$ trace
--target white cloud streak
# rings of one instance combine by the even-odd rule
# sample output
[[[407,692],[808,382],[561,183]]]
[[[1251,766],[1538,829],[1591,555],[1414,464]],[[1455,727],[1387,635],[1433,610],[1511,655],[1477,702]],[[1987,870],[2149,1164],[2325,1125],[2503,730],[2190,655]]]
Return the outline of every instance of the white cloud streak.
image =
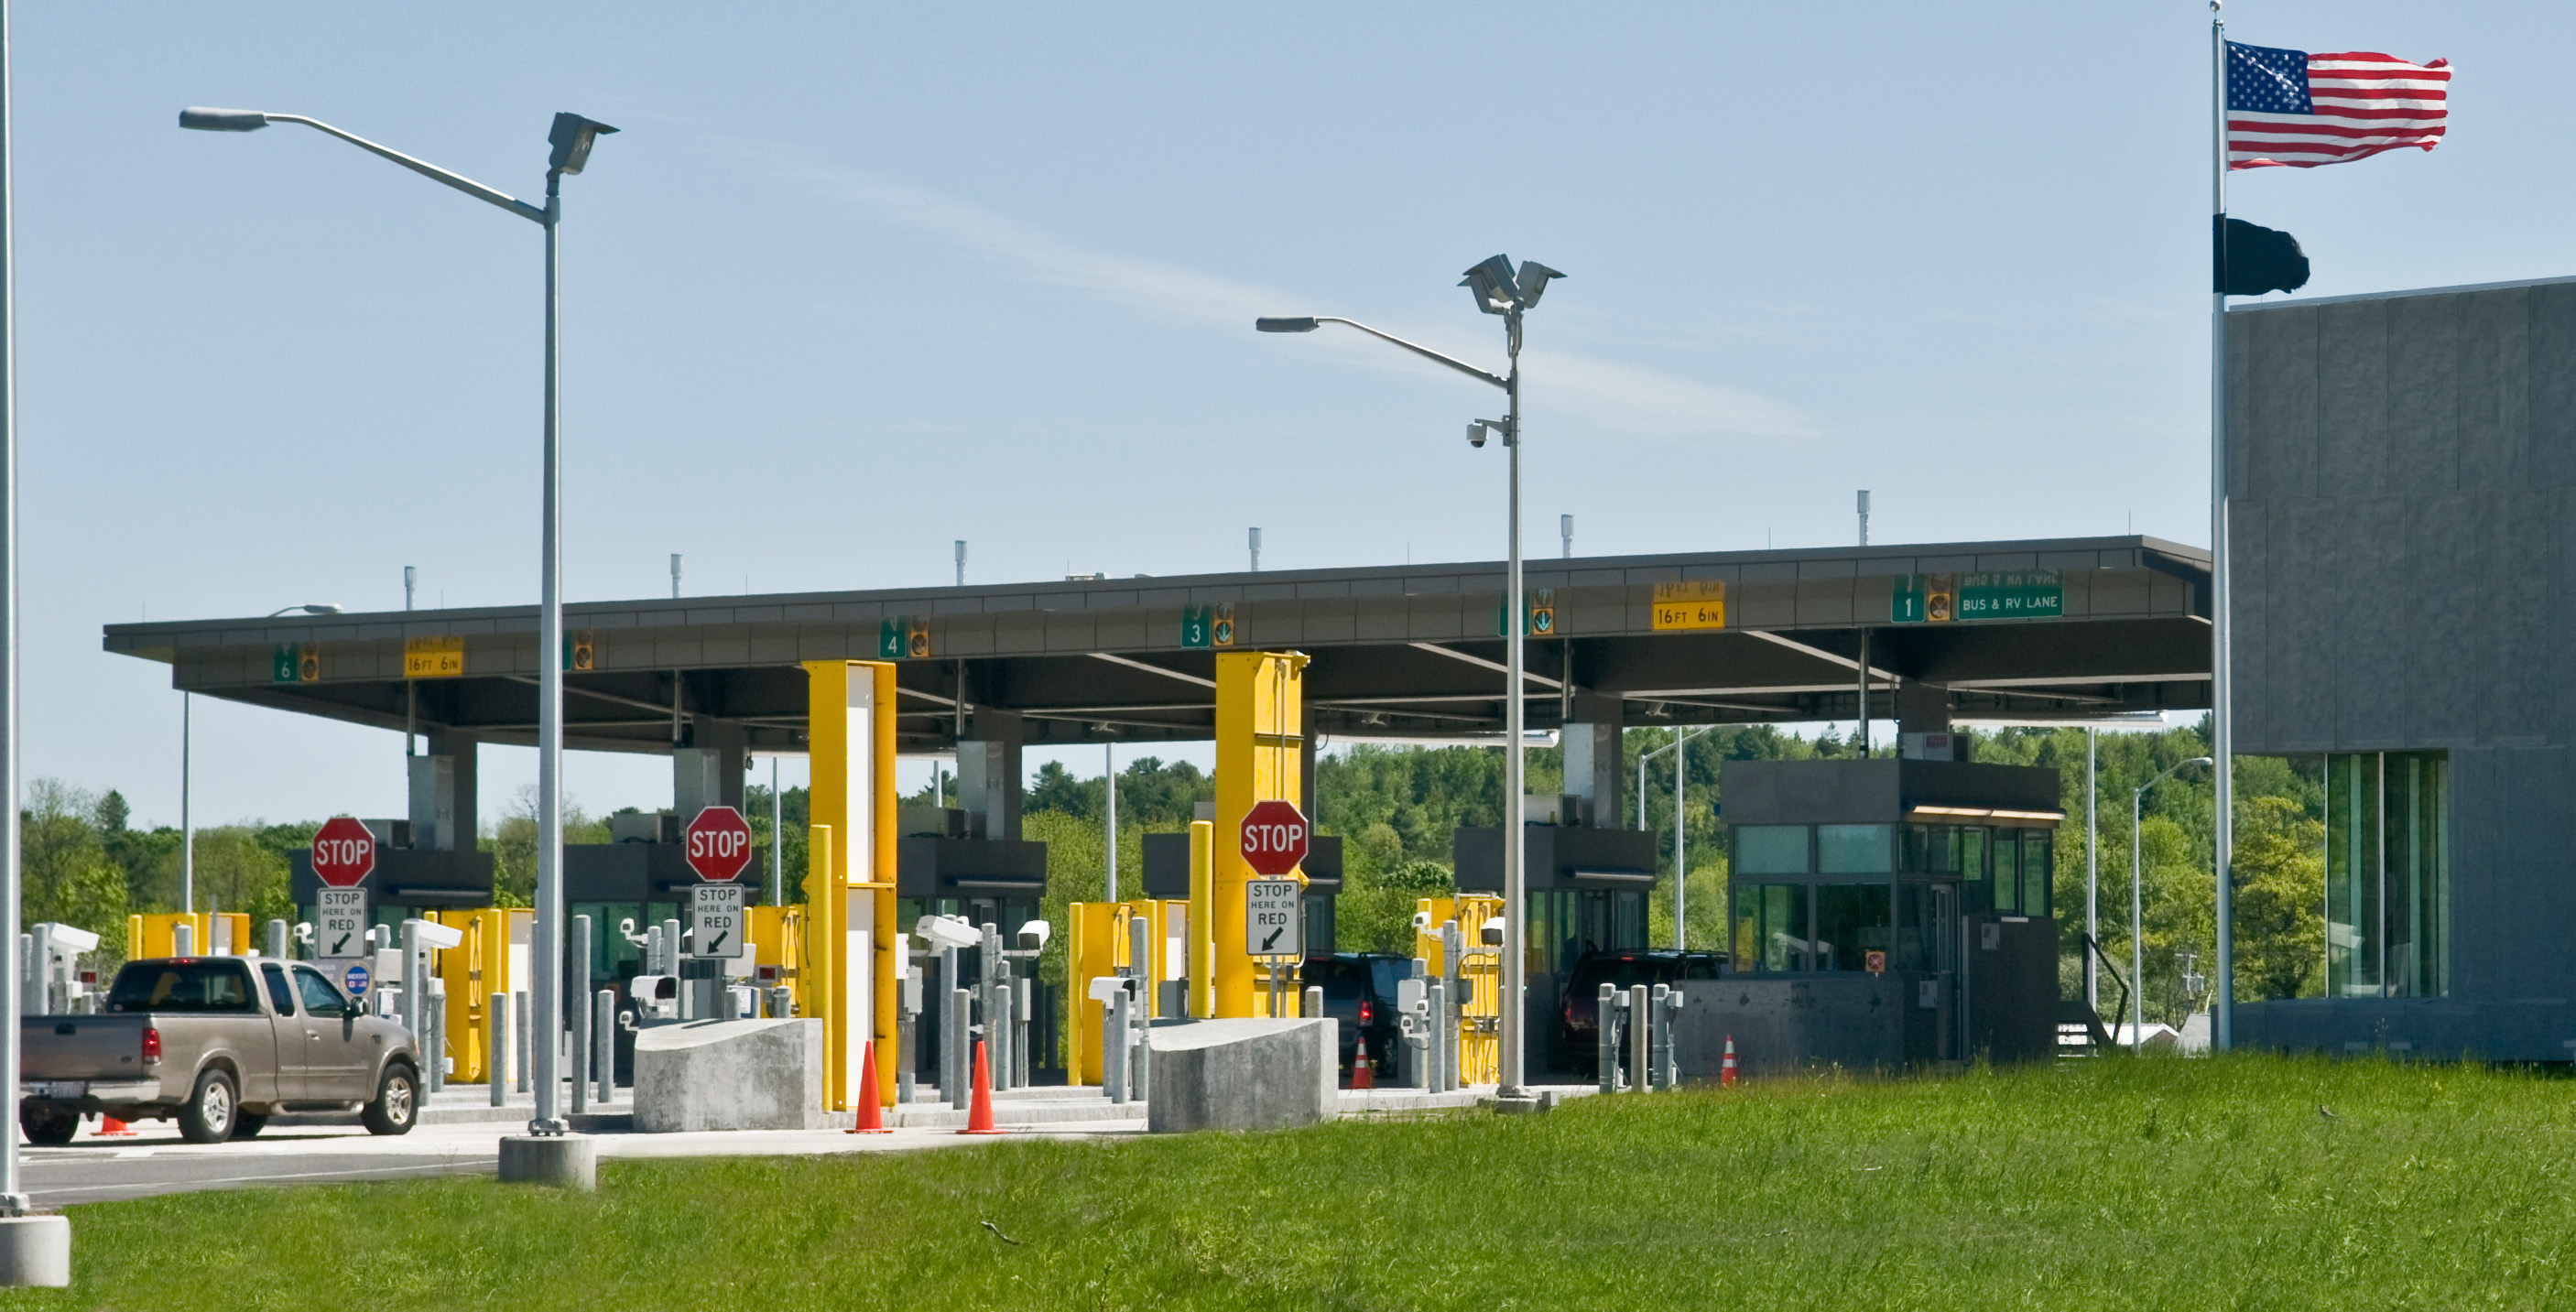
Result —
[[[790,181],[864,216],[941,237],[1033,281],[1058,286],[1147,314],[1241,331],[1258,315],[1305,303],[1304,298],[1285,290],[1233,281],[1162,262],[1093,249],[973,203],[855,170],[761,154]],[[1657,437],[1801,438],[1815,433],[1814,419],[1794,406],[1747,391],[1554,349],[1535,339],[1524,350],[1531,390],[1608,428]],[[1310,338],[1317,346],[1365,367],[1451,376],[1434,365],[1352,334],[1338,333]],[[1387,329],[1472,362],[1491,352],[1492,344],[1451,346],[1437,333]]]

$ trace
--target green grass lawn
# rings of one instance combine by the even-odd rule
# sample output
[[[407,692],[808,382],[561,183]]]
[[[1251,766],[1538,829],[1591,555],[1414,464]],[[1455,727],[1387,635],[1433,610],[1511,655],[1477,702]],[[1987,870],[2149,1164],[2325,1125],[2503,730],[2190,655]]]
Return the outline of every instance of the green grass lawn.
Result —
[[[1195,1136],[1101,1144],[1010,1141],[940,1153],[603,1165],[598,1195],[566,1195],[469,1180],[208,1193],[74,1208],[76,1288],[0,1296],[0,1305],[95,1309],[512,1307],[633,1309],[1246,1307],[2265,1308],[2576,1307],[2569,1237],[2576,1234],[2576,1082],[2483,1069],[2247,1058],[2114,1060],[1901,1082],[1783,1081],[1737,1090],[1580,1101],[1542,1118],[1462,1114],[1249,1136]]]

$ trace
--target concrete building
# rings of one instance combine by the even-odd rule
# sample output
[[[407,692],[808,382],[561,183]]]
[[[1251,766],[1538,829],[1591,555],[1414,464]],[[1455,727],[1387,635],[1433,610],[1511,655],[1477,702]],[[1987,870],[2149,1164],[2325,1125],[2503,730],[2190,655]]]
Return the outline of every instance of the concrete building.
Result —
[[[2576,544],[2568,530],[2576,500],[2576,278],[2250,305],[2229,311],[2227,369],[2238,752],[2322,760],[2328,781],[2326,879],[2315,924],[2328,961],[2324,999],[2239,1002],[2235,1031],[2240,1046],[2565,1061],[2576,1044],[2576,718],[2558,660],[2576,638]]]

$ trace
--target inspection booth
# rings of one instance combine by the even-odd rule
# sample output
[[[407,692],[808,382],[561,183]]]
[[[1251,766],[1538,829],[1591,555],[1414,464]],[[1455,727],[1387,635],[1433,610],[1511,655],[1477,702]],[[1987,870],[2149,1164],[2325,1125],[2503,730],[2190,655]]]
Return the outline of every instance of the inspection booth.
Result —
[[[1527,908],[1524,1017],[1530,1061],[1549,1070],[1588,1071],[1595,1054],[1564,1051],[1558,1020],[1563,991],[1583,957],[1591,953],[1645,949],[1648,945],[1648,897],[1656,882],[1658,854],[1654,833],[1559,823],[1558,819],[1580,817],[1580,809],[1532,806],[1527,812],[1539,821],[1524,825]],[[1504,830],[1496,827],[1460,827],[1452,837],[1456,884],[1462,893],[1500,895],[1503,891]]]
[[[1677,1030],[1685,1075],[1714,1078],[1725,1035],[1733,1034],[1741,1067],[1775,1071],[1825,1064],[1888,1070],[1981,1054],[2000,1062],[2052,1057],[2061,1013],[2057,927],[2050,903],[2054,828],[2063,818],[2056,770],[1944,760],[1858,759],[1723,762],[1720,777],[1730,855],[1730,974],[1712,987],[1693,987]]]

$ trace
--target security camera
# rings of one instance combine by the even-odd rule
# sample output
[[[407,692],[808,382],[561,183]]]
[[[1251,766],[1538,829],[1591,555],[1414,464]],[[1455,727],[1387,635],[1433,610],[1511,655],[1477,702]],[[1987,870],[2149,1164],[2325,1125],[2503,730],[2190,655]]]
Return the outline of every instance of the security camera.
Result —
[[[1413,928],[1417,934],[1426,933],[1430,928],[1430,914],[1425,911],[1417,911],[1412,919]]]
[[[1023,950],[1042,950],[1051,936],[1051,925],[1043,920],[1027,921],[1017,932],[1018,947]]]
[[[963,949],[979,947],[982,942],[982,935],[961,917],[933,915],[924,915],[916,924],[915,933],[926,940],[936,949]]]
[[[309,922],[300,922],[294,926],[293,935],[296,942],[307,944],[313,943],[314,938],[314,926]]]
[[[1472,421],[1467,427],[1467,439],[1471,446],[1480,449],[1486,444],[1488,434],[1487,425],[1481,421]]]
[[[1501,916],[1494,916],[1485,921],[1481,929],[1481,935],[1484,945],[1491,947],[1501,947],[1505,940],[1505,918]]]

